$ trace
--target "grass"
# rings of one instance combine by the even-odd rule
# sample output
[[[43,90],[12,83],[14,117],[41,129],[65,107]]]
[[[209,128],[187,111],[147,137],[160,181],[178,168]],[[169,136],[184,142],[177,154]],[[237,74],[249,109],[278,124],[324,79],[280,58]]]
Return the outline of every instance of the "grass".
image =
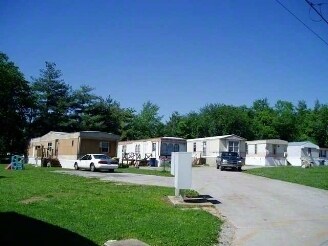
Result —
[[[255,175],[262,176],[274,179],[300,184],[317,188],[328,190],[328,167],[317,167],[307,168],[295,167],[286,166],[282,167],[260,168],[245,170],[244,172]]]
[[[133,173],[137,174],[152,175],[161,176],[172,177],[172,174],[171,176],[170,171],[158,170],[145,169],[141,168],[130,167],[128,168],[120,168],[115,170],[115,172],[122,173]]]
[[[28,165],[25,170],[17,171],[4,170],[4,166],[0,164],[0,215],[9,212],[13,212],[46,222],[52,225],[67,229],[92,241],[101,246],[106,240],[116,240],[134,238],[141,240],[151,245],[214,245],[217,241],[218,231],[222,222],[217,218],[202,210],[183,209],[174,207],[166,201],[166,196],[174,194],[173,188],[131,185],[109,182],[103,182],[98,180],[50,172],[56,168],[36,168]]]

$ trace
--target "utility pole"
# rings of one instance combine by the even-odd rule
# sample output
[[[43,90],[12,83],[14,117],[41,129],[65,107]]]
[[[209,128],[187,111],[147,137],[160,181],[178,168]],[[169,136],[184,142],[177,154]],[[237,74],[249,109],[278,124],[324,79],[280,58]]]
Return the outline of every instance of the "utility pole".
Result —
[[[323,20],[328,24],[328,22],[322,15],[315,7],[315,4],[309,1],[310,0],[305,0],[309,5],[321,18]]]

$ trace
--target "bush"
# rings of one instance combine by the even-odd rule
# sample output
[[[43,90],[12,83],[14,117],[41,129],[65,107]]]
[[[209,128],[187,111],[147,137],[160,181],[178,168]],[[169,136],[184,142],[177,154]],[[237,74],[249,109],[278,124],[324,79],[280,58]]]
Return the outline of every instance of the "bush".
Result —
[[[160,166],[163,167],[171,167],[171,161],[163,161],[165,162],[161,162]]]
[[[119,166],[119,168],[129,168],[129,164],[120,163]]]
[[[139,166],[147,166],[148,164],[148,163],[147,159],[143,159],[139,161]]]
[[[196,191],[191,189],[183,189],[185,190],[181,190],[181,192],[180,192],[183,197],[192,198],[198,197],[199,195],[200,194]]]

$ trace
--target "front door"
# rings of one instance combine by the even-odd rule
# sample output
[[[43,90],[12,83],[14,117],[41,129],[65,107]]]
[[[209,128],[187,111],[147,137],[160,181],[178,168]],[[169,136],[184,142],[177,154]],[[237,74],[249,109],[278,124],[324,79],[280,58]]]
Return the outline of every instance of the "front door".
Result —
[[[153,158],[156,158],[156,153],[157,155],[156,151],[157,147],[157,143],[156,142],[152,142],[152,152],[151,153]]]

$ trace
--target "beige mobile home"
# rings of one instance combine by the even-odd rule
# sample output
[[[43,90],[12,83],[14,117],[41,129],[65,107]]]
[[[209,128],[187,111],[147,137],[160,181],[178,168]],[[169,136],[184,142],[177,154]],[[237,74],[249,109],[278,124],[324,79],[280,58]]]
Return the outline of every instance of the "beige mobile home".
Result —
[[[187,139],[187,152],[192,152],[193,158],[205,158],[207,164],[211,165],[215,165],[215,160],[217,156],[218,156],[220,152],[229,151],[238,152],[241,157],[245,157],[245,143],[246,139],[233,134],[231,135],[217,136],[211,137],[191,139]]]
[[[136,161],[144,159],[148,160],[152,159],[155,163],[152,164],[159,167],[161,158],[165,158],[170,159],[172,152],[186,152],[186,140],[182,138],[170,137],[159,137],[161,138],[143,139],[141,140],[123,141],[118,142],[117,156],[122,160],[124,159],[129,160],[136,160]]]
[[[286,165],[286,154],[287,150],[288,142],[283,140],[277,139],[266,139],[268,140],[263,140],[247,141],[246,159],[245,164],[248,165],[271,166]]]
[[[119,136],[109,133],[94,131],[85,131],[70,133],[52,131],[41,137],[31,139],[28,150],[29,163],[41,166],[41,158],[47,157],[58,158],[62,166],[66,168],[73,168],[73,165],[70,160],[75,160],[89,153],[103,153],[112,157],[116,155],[117,147],[117,143],[119,139]]]

